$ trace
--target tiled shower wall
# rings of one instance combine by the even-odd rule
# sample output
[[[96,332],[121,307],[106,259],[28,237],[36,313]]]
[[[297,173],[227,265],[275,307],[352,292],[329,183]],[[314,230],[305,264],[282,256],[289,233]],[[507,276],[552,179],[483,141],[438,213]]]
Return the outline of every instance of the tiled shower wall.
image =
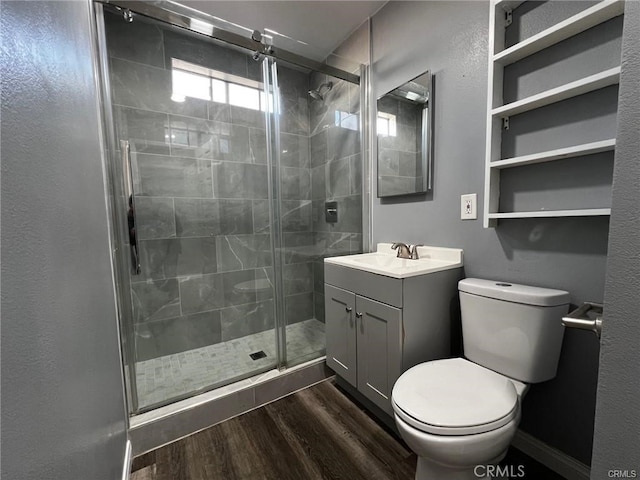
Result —
[[[115,120],[118,137],[131,141],[136,197],[137,234],[142,275],[131,277],[136,336],[136,360],[144,360],[225,341],[273,328],[273,290],[269,287],[272,274],[264,117],[262,112],[187,97],[182,104],[171,100],[171,62],[174,58],[261,82],[261,65],[245,53],[201,40],[195,36],[137,20],[131,25],[107,13],[106,20]],[[324,321],[322,293],[322,257],[359,250],[361,226],[359,132],[335,126],[333,107],[319,115],[307,92],[321,76],[279,66],[278,71],[282,100],[281,133],[281,208],[284,239],[284,262],[285,314],[287,325],[315,317]],[[349,105],[349,92],[357,100],[357,87],[337,83],[325,102],[355,113],[358,104]],[[327,198],[339,200],[339,224],[326,225],[322,211]],[[316,135],[325,142],[325,153],[309,147]],[[266,289],[252,289],[261,278]]]
[[[328,82],[332,82],[334,87],[324,95],[324,101],[312,100],[310,109],[311,125],[310,138],[313,214],[313,230],[314,240],[318,254],[313,264],[314,276],[314,299],[315,317],[324,322],[324,271],[323,258],[327,257],[362,252],[362,163],[360,131],[360,91],[359,86],[314,72],[311,76],[311,88],[316,89]],[[326,223],[325,218],[325,204],[328,200],[337,202],[338,218],[337,223]]]

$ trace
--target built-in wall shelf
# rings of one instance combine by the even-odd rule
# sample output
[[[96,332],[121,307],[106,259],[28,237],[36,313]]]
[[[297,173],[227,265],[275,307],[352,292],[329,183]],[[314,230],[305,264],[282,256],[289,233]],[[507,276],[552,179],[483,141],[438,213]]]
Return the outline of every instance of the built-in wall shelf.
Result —
[[[606,0],[547,29],[521,42],[494,55],[493,61],[504,66],[508,65],[540,51],[608,20],[624,13],[624,0]],[[503,8],[506,6],[512,9],[517,8],[505,1],[497,3]]]
[[[532,211],[516,212],[494,213],[488,214],[490,219],[509,219],[532,218],[574,217],[589,216],[608,216],[612,213],[610,208],[603,208],[599,209],[588,209],[566,210],[548,210]]]
[[[608,139],[601,141],[553,150],[527,155],[509,158],[491,162],[490,164],[491,168],[501,169],[553,161],[582,156],[590,155],[615,150],[615,139]]]
[[[485,159],[485,187],[483,223],[485,227],[496,227],[500,219],[601,216],[610,214],[610,208],[590,208],[570,210],[565,209],[511,212],[500,212],[500,174],[503,169],[527,165],[534,165],[569,158],[579,157],[615,150],[615,139],[608,139],[551,150],[544,149],[546,131],[543,126],[532,125],[541,147],[538,152],[510,158],[503,158],[502,138],[509,126],[509,117],[514,116],[618,84],[621,70],[620,65],[580,79],[569,81],[556,87],[510,103],[504,104],[504,84],[505,66],[512,64],[554,45],[562,51],[563,42],[624,13],[624,0],[604,0],[544,30],[505,49],[505,33],[511,22],[520,22],[537,9],[526,9],[519,13],[517,9],[527,1],[513,0],[491,0],[490,12],[487,114],[487,125]],[[562,125],[554,119],[550,135],[556,135],[550,142],[557,145]],[[585,42],[599,41],[600,30],[585,35]],[[588,104],[580,104],[576,112],[583,111],[590,116]],[[547,6],[552,9],[563,2],[548,2]],[[518,69],[507,69],[508,75],[518,75]],[[573,54],[573,47],[567,46],[567,59]],[[518,138],[515,132],[510,140],[510,146]],[[580,168],[578,164],[567,164],[566,168]],[[562,109],[553,113],[562,119]],[[545,119],[538,116],[536,121],[544,124]],[[602,69],[611,66],[602,61]],[[527,73],[535,78],[536,70]],[[528,119],[523,118],[521,123],[526,124]],[[596,61],[601,61],[599,57],[591,57]],[[550,10],[545,10],[545,14],[549,17]],[[571,144],[571,137],[565,142]],[[587,203],[577,201],[572,204]],[[565,76],[570,78],[570,71]]]
[[[522,113],[558,102],[619,83],[620,67],[616,67],[590,76],[540,93],[499,107],[492,110],[492,116],[507,117]]]

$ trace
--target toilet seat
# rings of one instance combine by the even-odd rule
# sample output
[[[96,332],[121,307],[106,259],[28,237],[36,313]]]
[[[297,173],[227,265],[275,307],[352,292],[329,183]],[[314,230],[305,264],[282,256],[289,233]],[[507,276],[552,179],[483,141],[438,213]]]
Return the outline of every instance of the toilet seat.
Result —
[[[486,432],[502,427],[517,417],[518,409],[518,395],[514,384],[506,377],[462,358],[455,358],[428,362],[413,367],[402,374],[393,387],[392,404],[395,413],[408,424],[424,432],[439,435],[466,435]]]

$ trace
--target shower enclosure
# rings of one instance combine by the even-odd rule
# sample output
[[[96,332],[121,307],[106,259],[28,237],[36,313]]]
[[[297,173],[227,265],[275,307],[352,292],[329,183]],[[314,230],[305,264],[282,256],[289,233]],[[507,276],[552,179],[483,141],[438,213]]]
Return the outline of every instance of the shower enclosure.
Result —
[[[97,9],[102,68],[107,164],[112,212],[112,226],[125,373],[131,413],[138,413],[273,369],[280,369],[324,356],[323,257],[362,252],[362,177],[360,89],[356,76],[333,68],[314,69],[233,45],[150,17],[109,5]]]

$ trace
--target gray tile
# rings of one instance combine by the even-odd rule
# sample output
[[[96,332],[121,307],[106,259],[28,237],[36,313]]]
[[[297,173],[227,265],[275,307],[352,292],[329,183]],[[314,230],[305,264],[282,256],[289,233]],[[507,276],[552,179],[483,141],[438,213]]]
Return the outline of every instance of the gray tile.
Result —
[[[264,130],[252,128],[249,131],[250,146],[249,155],[253,163],[260,164],[267,164],[266,134]]]
[[[328,158],[327,130],[323,130],[310,137],[310,148],[311,166],[316,167],[325,164]]]
[[[149,281],[131,284],[132,298],[135,322],[137,323],[175,317],[180,316],[180,298],[178,290],[178,282],[174,279],[167,279],[169,280]]]
[[[135,199],[136,224],[137,236],[139,240],[149,239],[168,238],[176,236],[176,229],[173,198],[152,198],[141,196],[136,196]]]
[[[283,255],[285,263],[298,263],[307,262],[313,260],[316,254],[314,248],[314,234],[310,232],[302,232],[298,233],[284,233],[284,244]]]
[[[231,122],[236,125],[256,128],[264,130],[266,123],[265,113],[262,111],[232,105],[230,108],[231,114]]]
[[[220,207],[218,201],[211,199],[183,199],[177,198],[175,201],[175,222],[177,235],[181,237],[190,237],[213,236],[221,234],[220,223]]]
[[[289,325],[313,318],[313,292],[304,293],[295,295],[285,296],[285,321],[287,325]]]
[[[341,159],[353,155],[360,152],[360,135],[358,131],[334,126],[328,130],[328,158]]]
[[[309,114],[308,95],[300,96],[294,96],[282,95],[282,111],[280,119],[281,131],[287,133],[291,133],[304,135],[308,135],[309,131]]]
[[[185,314],[203,312],[221,308],[225,306],[223,278],[221,274],[209,274],[211,275],[193,276],[180,279],[180,292],[182,307],[182,312]]]
[[[361,154],[357,154],[349,158],[350,172],[350,194],[362,194],[362,173],[363,167],[362,156]]]
[[[156,358],[219,343],[222,337],[220,315],[218,310],[204,313],[169,319],[150,322],[136,326],[136,356],[138,361]]]
[[[339,219],[334,231],[339,232],[343,232],[362,233],[362,199],[361,195],[351,195],[349,196],[338,199]]]
[[[304,98],[310,88],[309,77],[307,73],[298,70],[294,70],[280,65],[278,67],[278,85],[282,95]]]
[[[187,238],[140,241],[139,245],[142,273],[146,278],[159,279],[186,275],[216,273],[216,239],[211,237],[202,238]]]
[[[283,232],[289,232],[312,231],[312,202],[309,200],[298,200],[300,201],[283,200],[281,203],[281,223]]]
[[[181,31],[177,32],[165,30],[164,38],[165,40],[164,48],[166,61],[169,66],[171,58],[177,58],[194,64],[223,72],[246,77],[247,75],[247,61],[250,55],[224,46],[218,43],[208,41],[194,35],[190,35]]]
[[[300,263],[284,265],[283,273],[284,287],[284,291],[285,295],[289,295],[310,292],[313,290],[313,266],[312,262],[308,262],[304,263]]]
[[[249,143],[249,132],[246,127],[234,125],[229,123],[170,115],[172,154],[201,158],[238,162],[251,162]]]
[[[253,231],[256,233],[263,233],[270,234],[269,204],[270,205],[268,201],[260,200],[262,201],[253,201]]]
[[[328,165],[324,164],[317,167],[312,168],[311,172],[312,184],[311,193],[313,201],[327,198],[327,166]]]
[[[309,139],[307,136],[281,133],[280,137],[281,145],[281,152],[280,157],[282,166],[291,167],[308,168],[310,165]]]
[[[325,298],[323,294],[318,292],[314,292],[314,318],[320,322],[325,323]]]
[[[222,309],[221,314],[222,335],[223,341],[227,341],[264,331],[273,330],[275,325],[274,316],[274,308],[272,299],[261,302],[235,306]],[[270,347],[273,345],[269,344],[264,347]],[[275,332],[274,337],[273,341],[275,341]]]
[[[339,159],[333,159],[328,162],[326,167],[328,172],[326,185],[327,197],[337,197],[349,195],[352,181],[350,177],[350,162],[349,158],[341,158]]]
[[[271,265],[272,261],[269,235],[264,234],[262,235],[245,235],[235,236],[231,235],[223,236],[216,237],[218,261],[218,272],[252,269]]]
[[[114,104],[142,109],[201,118],[207,118],[207,101],[187,97],[184,102],[175,102],[171,100],[172,92],[172,86],[171,71],[120,59],[112,58],[110,76],[112,87]]]
[[[208,110],[208,117],[207,117],[210,121],[214,121],[230,123],[231,119],[230,106],[225,103],[209,102],[207,106]]]
[[[213,198],[211,162],[207,160],[200,160],[160,155],[137,154],[134,164],[137,168],[140,183],[139,190],[143,195],[153,196]]]
[[[309,169],[304,168],[282,167],[280,170],[280,178],[281,198],[289,200],[311,200],[311,177]]]
[[[318,292],[322,293],[324,290],[324,263],[321,261],[314,261],[313,264],[314,289],[314,292]]]
[[[256,278],[256,270],[242,270],[240,271],[229,272],[221,274],[223,279],[224,297],[224,306],[233,306],[256,302],[257,297],[257,292],[255,289],[247,288],[247,282],[255,282]]]
[[[138,18],[134,24],[125,21],[121,16],[106,11],[104,16],[107,44],[108,56],[115,57],[160,67],[164,67],[163,41],[162,32],[159,27]]]
[[[398,157],[399,173],[400,176],[414,177],[418,176],[421,170],[420,165],[420,158],[418,153],[408,152],[400,152]]]
[[[252,210],[253,202],[250,200],[218,200],[220,216],[219,219],[219,227],[218,234],[225,235],[234,235],[249,234],[253,233],[253,224],[254,216]]]
[[[130,142],[132,152],[169,155],[170,151],[169,140],[166,136],[167,134],[168,119],[167,114],[124,107],[114,107],[115,124],[119,140],[126,140]]]
[[[399,151],[384,147],[379,146],[378,153],[378,175],[389,176],[395,176],[399,175]]]
[[[351,245],[350,238],[351,234],[347,233],[318,232],[316,238],[318,247],[321,251],[322,257],[330,257],[349,254],[351,251]]]
[[[213,167],[214,183],[214,190],[217,198],[228,198],[263,199],[268,198],[268,190],[267,167],[263,165],[232,163],[223,162],[219,163],[214,163]]]

